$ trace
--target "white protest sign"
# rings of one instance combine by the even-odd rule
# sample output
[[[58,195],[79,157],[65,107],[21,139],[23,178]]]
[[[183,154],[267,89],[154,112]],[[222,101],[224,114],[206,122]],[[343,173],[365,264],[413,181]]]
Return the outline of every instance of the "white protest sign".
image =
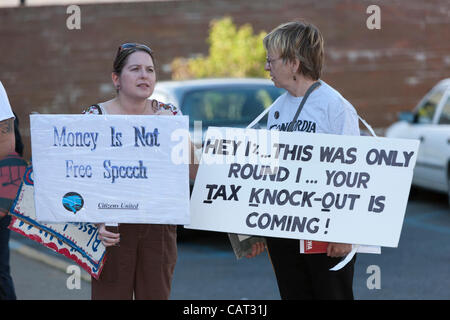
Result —
[[[85,222],[128,223],[189,224],[188,117],[184,116],[66,115],[30,115],[36,215],[38,220],[45,222]]]
[[[393,139],[356,136],[344,136],[246,129],[210,128],[207,133],[202,158],[191,198],[191,222],[186,228],[254,235],[393,247],[398,245],[419,144],[416,140]]]

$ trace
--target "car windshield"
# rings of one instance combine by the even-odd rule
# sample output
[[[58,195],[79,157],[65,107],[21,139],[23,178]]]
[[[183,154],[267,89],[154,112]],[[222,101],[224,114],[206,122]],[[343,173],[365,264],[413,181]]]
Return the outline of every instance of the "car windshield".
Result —
[[[190,118],[190,125],[192,126],[194,121],[203,121],[202,125],[206,127],[211,126],[243,126],[247,125],[259,115],[265,108],[269,107],[278,96],[284,92],[284,90],[271,86],[263,86],[245,86],[225,88],[217,88],[193,90],[185,94],[182,104],[182,110],[183,114],[188,114]],[[262,124],[265,122],[263,118]]]
[[[442,112],[439,119],[439,124],[450,124],[450,97],[448,97],[446,102],[442,110]]]

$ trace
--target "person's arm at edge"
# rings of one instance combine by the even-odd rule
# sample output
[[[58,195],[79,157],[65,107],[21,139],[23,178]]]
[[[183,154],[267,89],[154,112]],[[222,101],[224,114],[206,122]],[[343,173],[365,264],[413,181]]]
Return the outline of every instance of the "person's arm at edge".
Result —
[[[11,118],[0,121],[0,159],[4,158],[15,150],[15,146],[14,123],[14,118]]]

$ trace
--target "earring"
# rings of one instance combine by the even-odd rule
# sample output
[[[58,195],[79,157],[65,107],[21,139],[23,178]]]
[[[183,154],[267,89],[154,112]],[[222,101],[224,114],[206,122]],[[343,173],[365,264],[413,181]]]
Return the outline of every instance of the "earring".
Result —
[[[293,77],[294,82],[295,81],[297,80],[295,74]]]

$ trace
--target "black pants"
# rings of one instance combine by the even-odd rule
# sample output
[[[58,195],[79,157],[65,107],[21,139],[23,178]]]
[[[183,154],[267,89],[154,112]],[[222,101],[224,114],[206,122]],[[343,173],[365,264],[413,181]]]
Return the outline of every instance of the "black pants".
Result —
[[[353,281],[354,267],[356,256],[343,268],[338,271],[328,271],[343,259],[329,257],[325,254],[300,254],[299,244],[299,240],[275,238],[266,238],[268,248],[270,256],[275,273],[281,297],[284,300],[310,300],[314,299],[329,300],[342,299],[353,300]]]
[[[0,300],[16,300],[16,297],[14,288],[13,281],[10,274],[10,267],[9,260],[10,256],[9,251],[9,244],[10,230],[7,228],[11,220],[11,216],[7,216],[0,219]]]

